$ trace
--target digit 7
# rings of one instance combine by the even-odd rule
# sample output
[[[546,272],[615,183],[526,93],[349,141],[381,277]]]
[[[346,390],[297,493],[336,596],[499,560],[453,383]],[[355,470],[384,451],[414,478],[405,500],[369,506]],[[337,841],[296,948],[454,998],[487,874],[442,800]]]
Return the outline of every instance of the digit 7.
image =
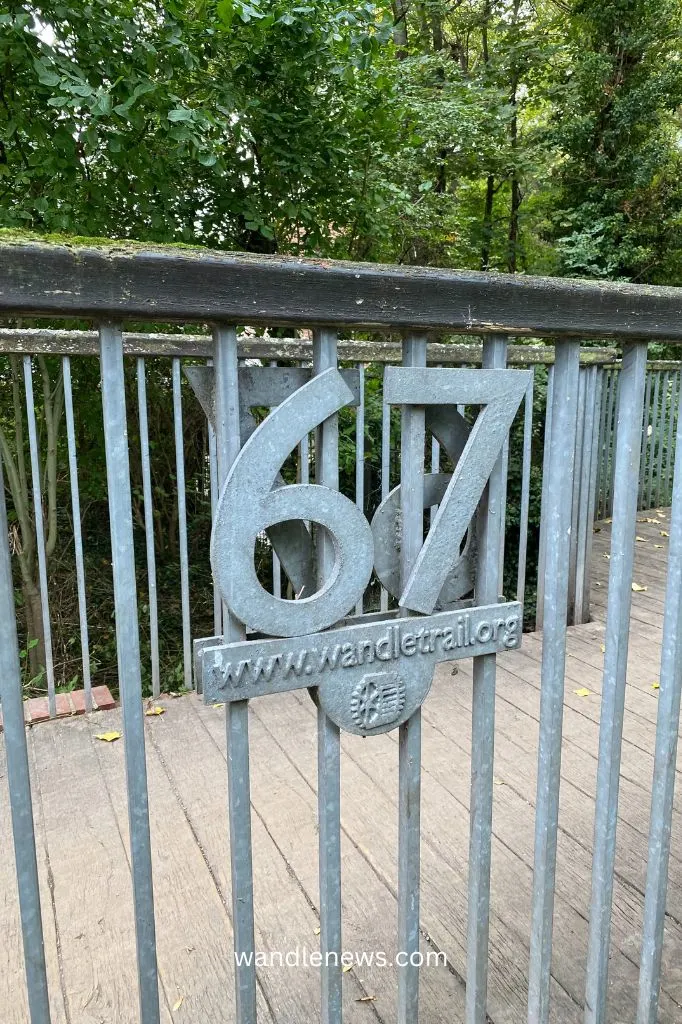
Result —
[[[426,614],[433,611],[446,578],[458,556],[462,540],[477,507],[528,385],[530,371],[387,367],[384,382],[384,402],[400,405],[480,405],[484,407],[477,418],[404,589],[399,602],[402,607]]]

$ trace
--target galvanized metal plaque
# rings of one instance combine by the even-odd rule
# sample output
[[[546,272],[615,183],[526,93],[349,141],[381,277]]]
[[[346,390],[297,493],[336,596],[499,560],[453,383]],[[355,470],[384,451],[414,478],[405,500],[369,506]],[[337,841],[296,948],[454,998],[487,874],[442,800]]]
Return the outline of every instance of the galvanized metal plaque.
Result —
[[[517,602],[470,608],[461,599],[473,590],[476,545],[471,521],[527,386],[528,373],[502,370],[480,371],[388,367],[385,378],[385,400],[394,404],[427,406],[426,422],[455,465],[454,474],[424,474],[423,503],[439,507],[409,578],[401,579],[401,487],[388,494],[370,524],[354,503],[334,489],[314,484],[284,484],[279,468],[301,439],[356,398],[347,378],[333,367],[303,382],[303,374],[244,379],[245,409],[261,396],[279,404],[259,426],[247,429],[245,442],[227,476],[216,511],[211,542],[211,561],[216,584],[231,613],[261,637],[227,644],[215,637],[195,642],[197,683],[207,703],[238,701],[292,689],[311,688],[328,716],[341,728],[364,736],[389,731],[408,719],[427,697],[437,663],[517,648],[522,640],[522,608]],[[274,596],[262,587],[254,566],[253,549],[261,532],[267,531],[292,581],[306,579],[293,601]],[[373,571],[402,607],[399,614],[382,613],[343,623],[344,618],[362,597]],[[315,543],[306,523],[322,525],[333,546],[334,562],[316,590],[314,566]],[[481,404],[484,408],[472,428],[457,411],[457,404]],[[294,533],[303,531],[303,545]]]
[[[216,639],[195,641],[196,666],[206,703],[221,703],[316,686],[319,700],[329,717],[347,731],[363,735],[386,732],[400,725],[421,705],[430,688],[436,664],[520,647],[522,631],[522,608],[517,602],[496,605],[447,611],[432,615],[371,621],[292,638],[260,639],[212,646]]]

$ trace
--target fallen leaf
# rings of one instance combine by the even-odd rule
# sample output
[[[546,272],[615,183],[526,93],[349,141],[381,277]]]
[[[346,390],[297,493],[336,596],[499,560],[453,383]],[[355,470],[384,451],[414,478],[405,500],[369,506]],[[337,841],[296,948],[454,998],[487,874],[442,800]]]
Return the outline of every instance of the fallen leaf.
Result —
[[[343,973],[347,973],[351,970],[353,965],[351,964],[347,964],[343,966]]]
[[[367,995],[369,996],[364,996],[356,999],[355,1001],[361,1003],[371,1002],[376,1000],[376,996],[372,995]]]
[[[637,542],[641,542],[644,543],[646,539],[640,536],[636,536],[635,539]]]
[[[595,581],[594,585],[597,587],[601,587],[602,585],[602,583],[598,581]]]
[[[314,934],[316,935],[320,935],[321,930],[319,927],[314,930]]]
[[[575,694],[580,697],[585,697],[590,695],[592,692],[585,688],[579,688],[574,691]]]
[[[113,742],[121,738],[121,733],[116,731],[111,731],[105,733],[97,734],[95,738],[102,741],[109,743]]]
[[[639,519],[638,517],[637,522],[642,523],[649,523],[660,524],[660,520],[656,518],[648,517],[644,517]]]
[[[660,689],[660,683],[658,682],[654,682],[651,688],[654,689]]]
[[[501,786],[505,784],[502,780],[496,777],[493,778],[494,785],[496,785]]]
[[[608,553],[603,553],[603,557],[608,560],[610,559],[610,554]]]
[[[633,582],[632,585],[632,591],[635,592],[644,592],[648,590],[647,586],[643,586]]]
[[[160,706],[154,706],[149,708],[145,713],[145,715],[150,717],[162,715],[165,713],[166,709]]]
[[[605,653],[606,649],[604,644],[602,644],[601,647],[601,653]]]
[[[667,531],[661,530],[659,534],[663,537],[669,537],[669,533]]]
[[[660,544],[654,544],[654,548],[657,549],[663,549],[664,547],[664,545]]]
[[[184,995],[183,995],[176,1001],[172,1008],[173,1012],[174,1012],[180,1009],[184,1001]]]
[[[613,518],[608,518],[603,521],[606,524],[611,524],[613,520],[611,519]]]

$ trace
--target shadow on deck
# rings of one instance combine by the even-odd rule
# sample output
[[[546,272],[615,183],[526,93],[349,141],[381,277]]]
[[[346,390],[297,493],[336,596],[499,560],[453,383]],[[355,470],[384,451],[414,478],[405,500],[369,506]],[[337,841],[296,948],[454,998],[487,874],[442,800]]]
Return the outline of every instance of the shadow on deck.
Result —
[[[122,727],[119,710],[37,726],[28,734],[54,1024],[132,1024],[138,1014],[123,752],[122,743],[99,743],[94,735]],[[234,1020],[224,714],[191,696],[160,701],[167,713],[145,719],[155,877],[158,950],[164,1023],[217,1024]],[[315,707],[306,693],[292,693],[251,702],[253,830],[257,949],[298,955],[300,966],[262,968],[259,975],[260,1020],[298,1024],[319,1021],[319,972],[302,961],[318,948]],[[466,948],[471,662],[459,662],[454,678],[450,666],[441,666],[423,710],[422,908],[423,953],[444,952],[447,962],[421,969],[421,1021],[463,1021]],[[540,674],[541,636],[527,635],[522,650],[498,658],[489,1012],[494,1024],[525,1022],[526,1008]],[[646,589],[633,594],[610,970],[609,1019],[621,1022],[634,1020],[647,847],[667,545],[667,512],[639,514],[662,522],[639,522],[635,580]],[[595,535],[593,555],[593,623],[569,629],[554,939],[552,1022],[582,1021],[609,533],[605,523]],[[397,734],[367,739],[345,735],[342,768],[344,948],[357,956],[383,953],[389,964],[395,955],[397,858]],[[0,1013],[3,1024],[24,1024],[28,1019],[6,784],[0,785]],[[665,1024],[682,1020],[682,796],[678,790],[674,815],[660,1019]],[[356,965],[343,976],[347,1022],[396,1020],[396,969],[374,962]],[[4,749],[0,741],[0,775],[4,776]]]

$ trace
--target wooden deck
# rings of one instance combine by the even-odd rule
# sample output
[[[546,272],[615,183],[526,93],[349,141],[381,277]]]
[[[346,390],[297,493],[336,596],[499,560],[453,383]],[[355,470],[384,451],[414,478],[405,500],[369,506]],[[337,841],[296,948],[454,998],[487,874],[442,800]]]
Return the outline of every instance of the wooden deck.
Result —
[[[37,726],[28,732],[54,1024],[133,1024],[137,1019],[135,962],[122,743],[100,743],[94,734],[120,728],[119,710]],[[218,1024],[234,1020],[224,714],[190,696],[162,701],[166,714],[146,719],[163,1023]],[[308,694],[298,693],[253,701],[251,717],[254,864],[258,950],[312,952],[318,945],[315,712]],[[443,951],[448,963],[421,969],[421,1022],[462,1022],[464,1005],[471,687],[471,662],[460,662],[455,676],[448,665],[439,670],[424,709],[423,765],[422,918],[424,953]],[[489,1011],[493,1024],[521,1024],[526,1014],[541,638],[530,634],[521,650],[500,657],[498,675]],[[647,589],[634,594],[623,758],[610,976],[610,1022],[634,1021],[646,855],[665,573],[667,511],[658,523],[640,522],[635,580]],[[606,523],[594,537],[594,623],[570,629],[566,683],[560,829],[558,840],[552,1021],[561,1024],[582,1021],[602,654],[609,529]],[[342,777],[344,948],[357,954],[383,952],[390,962],[396,951],[397,738],[392,734],[368,740],[344,736]],[[28,1019],[8,817],[8,794],[4,779],[0,787],[0,1019],[3,1024],[26,1024]],[[319,1021],[318,972],[313,968],[272,966],[259,971],[260,1020],[296,1024]],[[677,790],[660,1020],[668,1024],[682,1020],[682,793]],[[396,1020],[395,968],[364,964],[344,974],[347,1022]],[[0,742],[0,776],[4,776],[4,751]]]

